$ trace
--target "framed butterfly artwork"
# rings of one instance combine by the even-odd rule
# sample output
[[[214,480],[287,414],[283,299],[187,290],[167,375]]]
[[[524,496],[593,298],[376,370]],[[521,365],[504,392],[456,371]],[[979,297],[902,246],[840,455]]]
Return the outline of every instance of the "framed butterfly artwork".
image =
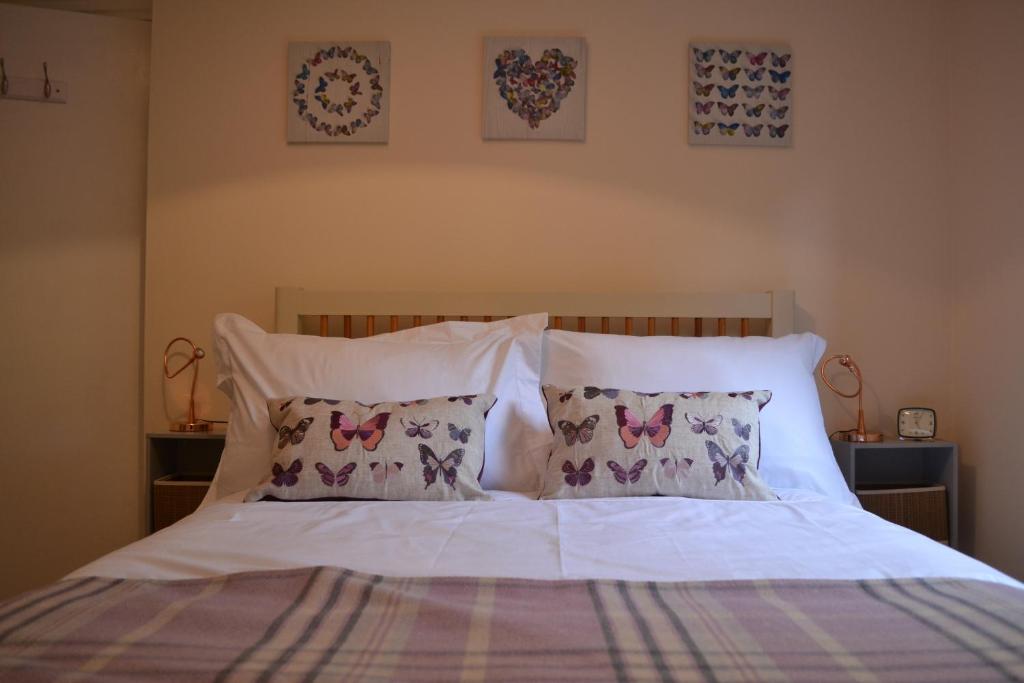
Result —
[[[787,45],[709,43],[690,43],[687,53],[689,68],[687,88],[689,92],[687,126],[690,145],[728,145],[785,147],[793,145],[793,53]]]
[[[489,37],[484,40],[485,63],[483,85],[483,139],[554,140],[584,141],[585,136],[586,73],[587,67],[586,42],[581,38],[519,38]]]
[[[290,43],[288,48],[287,117],[287,141],[293,143],[387,143],[389,134],[390,42],[350,42],[340,41],[332,43]]]

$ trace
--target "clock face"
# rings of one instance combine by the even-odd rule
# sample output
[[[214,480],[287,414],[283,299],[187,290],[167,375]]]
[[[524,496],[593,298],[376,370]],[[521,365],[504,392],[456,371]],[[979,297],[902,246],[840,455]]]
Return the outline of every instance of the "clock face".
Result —
[[[898,412],[898,433],[900,437],[915,438],[934,438],[936,430],[936,418],[934,410],[925,408],[904,408]]]

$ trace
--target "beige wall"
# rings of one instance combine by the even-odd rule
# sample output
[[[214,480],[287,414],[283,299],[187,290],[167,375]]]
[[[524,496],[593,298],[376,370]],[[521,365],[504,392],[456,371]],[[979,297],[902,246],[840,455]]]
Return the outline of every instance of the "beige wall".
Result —
[[[51,77],[69,82],[68,105],[0,101],[0,321],[0,410],[6,425],[0,447],[4,483],[0,503],[0,598],[54,579],[101,554],[136,538],[138,531],[141,265],[144,225],[149,24],[0,4],[0,48],[9,76],[35,76],[47,60]]]
[[[165,342],[180,333],[208,343],[212,315],[235,310],[271,327],[275,284],[338,289],[609,290],[797,290],[801,328],[816,331],[855,355],[869,378],[868,419],[892,431],[897,406],[922,403],[948,413],[949,266],[941,140],[946,133],[941,6],[931,2],[652,2],[584,1],[503,3],[460,1],[305,2],[301,6],[273,1],[157,2],[154,15],[144,386],[147,429],[166,425],[159,357]],[[708,36],[789,41],[796,55],[795,146],[790,149],[691,148],[686,144],[685,43]],[[586,143],[481,141],[482,38],[490,34],[583,35],[589,43]],[[392,44],[391,142],[380,146],[287,145],[285,139],[287,43],[292,40],[389,39]],[[227,403],[211,389],[212,365],[205,365],[202,383],[206,416],[224,417]],[[828,396],[824,403],[832,428],[850,426],[850,407]]]
[[[1024,451],[1021,447],[1019,405],[1024,379],[1022,344],[1024,337],[1024,198],[1021,165],[1024,155],[1024,94],[1020,86],[1021,79],[994,66],[1024,65],[1024,43],[1020,42],[1024,19],[1024,3],[1013,0],[959,3],[951,15],[953,60],[950,78],[953,267],[952,406],[962,455],[964,540],[979,558],[1024,579],[1024,522],[1018,498],[1024,479]]]

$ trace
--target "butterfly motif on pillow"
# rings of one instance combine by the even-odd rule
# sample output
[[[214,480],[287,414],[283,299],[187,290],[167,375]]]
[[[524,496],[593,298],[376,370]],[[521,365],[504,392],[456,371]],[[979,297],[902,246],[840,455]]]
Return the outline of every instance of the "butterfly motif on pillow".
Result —
[[[751,424],[744,424],[735,418],[732,418],[731,421],[735,434],[745,440],[749,440],[751,431]]]
[[[765,87],[764,85],[756,86],[748,86],[744,85],[743,90],[746,97],[753,99],[759,99],[763,92]]]
[[[744,68],[744,71],[748,79],[753,82],[760,81],[762,80],[766,69],[763,67],[755,69]]]
[[[279,405],[278,411],[282,412],[284,411],[293,403],[294,399],[289,399],[289,400]]]
[[[726,105],[725,103],[719,102],[717,104],[719,110],[723,115],[732,116],[739,105],[739,103],[734,103],[730,105]]]
[[[439,459],[427,445],[419,443],[420,460],[423,465],[423,477],[427,488],[436,482],[439,472],[445,482],[454,489],[457,476],[457,468],[461,465],[465,451],[461,448],[453,450],[443,459]]]
[[[753,400],[753,391],[746,391],[742,392],[729,392],[727,395],[732,398],[743,398],[747,400]]]
[[[460,429],[453,423],[448,423],[447,428],[448,426],[449,435],[452,440],[466,444],[471,436],[471,428],[466,428]]]
[[[695,47],[692,50],[695,56],[697,62],[708,62],[714,55],[715,49],[701,50]]]
[[[696,95],[705,97],[709,96],[712,91],[714,87],[713,83],[706,84],[702,84],[697,81],[693,81],[694,89]]]
[[[563,393],[560,393],[559,398],[559,403],[564,403],[570,400],[573,396],[574,390],[571,389]]]
[[[744,123],[743,125],[744,135],[747,137],[759,137],[765,124],[758,124],[754,126]]]
[[[476,394],[469,395],[449,396],[447,400],[454,403],[455,402],[461,401],[466,405],[472,405],[473,401],[477,396]]]
[[[592,474],[595,468],[595,464],[593,458],[586,458],[577,470],[571,461],[567,460],[564,462],[561,469],[564,474],[564,479],[567,485],[572,487],[581,486],[586,486],[592,479]]]
[[[767,52],[763,52],[755,54],[745,50],[745,54],[751,66],[759,66],[763,65],[766,58],[768,54]]]
[[[780,72],[773,69],[768,71],[773,83],[785,84],[791,76],[792,72],[788,71]]]
[[[769,124],[769,131],[770,137],[775,138],[783,138],[785,135],[789,127],[789,124],[785,124],[780,126],[776,126]]]
[[[350,476],[357,466],[356,462],[351,462],[344,466],[335,473],[325,464],[321,462],[316,462],[315,467],[319,474],[324,485],[331,487],[337,486],[339,487],[347,485],[350,479]]]
[[[789,53],[783,55],[779,55],[772,51],[771,56],[771,62],[772,66],[780,68],[785,68],[791,58],[791,54]]]
[[[647,464],[647,459],[639,459],[628,471],[616,462],[611,460],[607,462],[608,467],[612,471],[614,479],[619,483],[624,485],[628,482],[635,483],[640,479],[642,472]]]
[[[275,486],[282,487],[291,487],[298,483],[298,474],[303,470],[303,464],[301,459],[295,459],[286,470],[280,464],[274,463],[272,467],[273,478],[272,482]]]
[[[432,438],[434,430],[436,430],[439,424],[439,420],[426,420],[421,422],[410,418],[407,425],[405,418],[400,418],[400,422],[405,431],[406,436],[413,438],[421,438],[428,439]]]
[[[662,458],[660,461],[664,474],[671,479],[675,479],[680,476],[684,477],[689,474],[692,465],[694,461],[692,458],[682,458],[678,460],[671,458]]]
[[[557,426],[561,431],[565,441],[566,446],[572,447],[578,441],[581,445],[589,443],[593,438],[596,425],[600,419],[599,415],[595,414],[584,419],[577,425],[567,420],[562,420],[558,421]]]
[[[768,86],[769,93],[772,99],[776,101],[785,101],[792,89],[788,88],[777,89],[771,86]]]
[[[695,108],[697,115],[705,114],[710,114],[713,106],[715,102],[709,101],[703,103],[699,102],[695,102]]]
[[[717,87],[719,91],[720,96],[724,99],[730,99],[735,97],[737,92],[739,88],[738,84],[727,88],[727,87],[719,85],[715,87]]]
[[[749,459],[749,447],[746,443],[737,448],[732,455],[727,455],[714,441],[706,441],[708,456],[712,463],[716,485],[725,479],[727,473],[731,471],[733,477],[736,482],[742,485],[746,472],[746,464]]]
[[[708,64],[703,66],[698,64],[695,67],[695,72],[699,78],[709,78],[712,74],[714,69],[714,65]]]
[[[721,76],[724,80],[733,81],[735,80],[740,71],[740,67],[736,67],[731,69],[727,69],[726,67],[719,67],[719,71]]]
[[[779,120],[783,119],[788,111],[789,106],[781,106],[777,107],[769,105],[769,117],[772,119]]]
[[[303,403],[308,406],[323,402],[328,405],[336,405],[340,403],[340,400],[321,398],[312,397],[308,397],[304,399]]]
[[[614,399],[618,397],[620,393],[618,389],[605,389],[593,386],[588,386],[584,388],[584,398],[589,399],[593,399],[602,396],[609,399]]]
[[[639,418],[623,404],[615,406],[616,417],[619,428],[619,435],[626,449],[634,449],[640,442],[642,437],[646,435],[652,446],[659,448],[664,446],[671,432],[672,417],[674,408],[673,404],[663,404],[648,421],[644,421]]]
[[[742,52],[742,50],[736,50],[730,52],[722,49],[718,49],[719,53],[724,63],[731,63],[735,64]]]
[[[427,399],[418,399],[413,401],[400,402],[399,405],[402,407],[408,407],[414,405],[425,405],[430,401]]]
[[[717,434],[719,428],[724,418],[720,414],[712,418],[706,420],[697,415],[691,416],[687,413],[684,413],[684,417],[690,425],[692,432],[696,434],[705,433],[709,435],[713,435]]]
[[[373,416],[361,424],[357,425],[341,411],[332,411],[330,436],[336,451],[345,451],[354,439],[359,438],[365,451],[374,451],[384,436],[390,412],[383,412]]]
[[[314,417],[300,419],[294,427],[282,426],[278,432],[278,449],[284,449],[288,444],[296,445],[300,444],[304,439],[309,426],[314,422]]]
[[[767,105],[763,103],[755,106],[744,104],[744,110],[746,115],[755,118],[759,118]]]
[[[698,135],[709,135],[715,126],[715,122],[709,122],[703,123],[696,121],[693,122],[694,132]]]
[[[725,135],[730,137],[734,136],[740,125],[738,122],[733,124],[718,123],[718,128],[720,135]]]
[[[372,480],[377,484],[382,484],[390,477],[397,477],[401,472],[404,466],[403,462],[398,461],[386,464],[378,461],[369,462]]]
[[[702,391],[700,392],[684,392],[680,393],[680,397],[684,399],[704,399],[708,397],[711,392]]]

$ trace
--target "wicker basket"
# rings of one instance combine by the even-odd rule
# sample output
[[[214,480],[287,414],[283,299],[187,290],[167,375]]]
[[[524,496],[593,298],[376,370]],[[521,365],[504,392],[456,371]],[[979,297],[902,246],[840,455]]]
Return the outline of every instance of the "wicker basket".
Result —
[[[153,483],[153,530],[156,531],[171,525],[195,511],[202,501],[209,489],[212,477],[204,475],[197,476],[173,474],[156,479]]]
[[[883,487],[858,489],[856,493],[864,509],[894,523],[911,529],[938,541],[949,544],[949,523],[946,486],[923,486],[921,487]]]

